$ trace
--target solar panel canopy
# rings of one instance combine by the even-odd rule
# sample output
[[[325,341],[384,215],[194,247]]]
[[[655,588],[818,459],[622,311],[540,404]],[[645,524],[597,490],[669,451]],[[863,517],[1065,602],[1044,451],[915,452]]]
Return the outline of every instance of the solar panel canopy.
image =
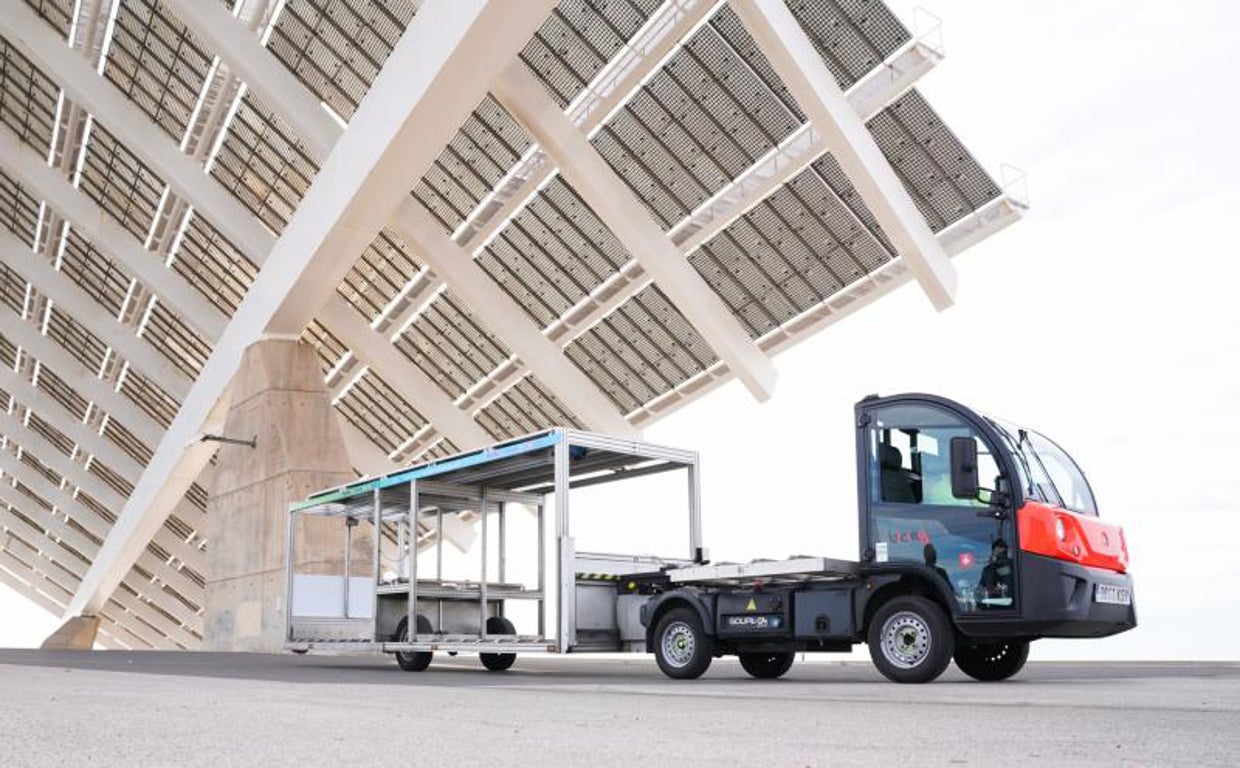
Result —
[[[254,292],[289,241],[300,237],[345,169],[333,154],[439,86],[401,88],[405,55],[437,50],[446,72],[469,71],[466,108],[419,102],[451,130],[401,133],[426,160],[417,167],[358,169],[360,190],[379,172],[401,180],[387,217],[315,273],[331,276],[330,294],[294,308],[301,340],[315,349],[357,473],[372,474],[558,425],[630,434],[734,378],[759,391],[771,357],[906,282],[924,279],[926,262],[951,256],[1015,220],[1022,210],[971,154],[914,85],[942,56],[877,0],[788,0],[776,9],[794,19],[807,52],[797,72],[759,40],[750,21],[764,3],[679,0],[530,0],[519,40],[496,28],[507,1],[374,0],[1,0],[0,43],[0,581],[58,616],[76,604],[103,556],[121,578],[99,601],[100,644],[116,648],[197,648],[201,642],[210,455],[193,481],[153,513],[134,492],[168,487],[160,473],[192,406],[211,406],[221,360],[255,306],[287,309],[291,297]],[[539,84],[536,102],[575,131],[610,194],[556,160],[567,152],[488,83],[503,73],[468,67],[472,52],[452,49],[453,18],[471,14],[459,39],[492,33],[513,51],[503,67]],[[831,120],[854,128],[856,147],[842,147],[797,94],[802,75],[839,96]],[[915,232],[930,254],[899,247],[887,206],[873,206],[875,190],[916,215]],[[159,519],[135,557],[114,559],[109,539],[131,536],[121,517],[154,514]],[[855,171],[867,151],[885,163],[877,177]],[[627,220],[617,220],[613,198],[629,204]]]

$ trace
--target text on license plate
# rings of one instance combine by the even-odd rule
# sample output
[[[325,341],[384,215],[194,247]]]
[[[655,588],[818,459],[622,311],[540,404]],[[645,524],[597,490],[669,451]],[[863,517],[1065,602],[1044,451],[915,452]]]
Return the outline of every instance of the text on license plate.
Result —
[[[1122,605],[1131,605],[1131,591],[1127,588],[1110,585],[1098,584],[1095,590],[1095,601],[1098,603],[1104,603]]]

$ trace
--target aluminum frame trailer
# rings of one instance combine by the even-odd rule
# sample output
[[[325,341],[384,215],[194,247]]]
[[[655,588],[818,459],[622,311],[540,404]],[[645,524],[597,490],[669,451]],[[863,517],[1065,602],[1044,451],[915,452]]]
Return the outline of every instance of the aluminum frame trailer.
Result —
[[[644,651],[644,633],[638,613],[646,597],[623,589],[636,575],[657,573],[701,561],[700,484],[697,453],[569,429],[558,428],[323,491],[291,507],[288,520],[287,555],[286,648],[295,651],[381,651],[395,654],[402,669],[425,669],[435,652],[477,652],[488,669],[506,669],[520,652]],[[578,552],[570,529],[573,490],[670,472],[684,475],[683,523],[689,532],[683,559],[629,554]],[[445,543],[455,539],[476,567],[468,578],[450,578],[444,573]],[[534,517],[536,530],[519,542],[513,542],[513,516]],[[533,575],[513,577],[513,561],[534,565]],[[533,614],[524,610],[526,625],[518,627],[514,620],[522,604],[533,605]]]

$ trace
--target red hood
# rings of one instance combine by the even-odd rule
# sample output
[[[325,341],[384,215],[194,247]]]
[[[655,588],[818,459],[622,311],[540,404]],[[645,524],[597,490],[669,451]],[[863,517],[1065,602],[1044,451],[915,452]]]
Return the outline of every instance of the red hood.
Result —
[[[1119,526],[1103,522],[1099,518],[1074,512],[1029,500],[1016,512],[1020,550],[1117,572],[1127,572],[1128,554],[1122,530]],[[1061,541],[1056,532],[1056,519],[1062,522],[1065,535]]]

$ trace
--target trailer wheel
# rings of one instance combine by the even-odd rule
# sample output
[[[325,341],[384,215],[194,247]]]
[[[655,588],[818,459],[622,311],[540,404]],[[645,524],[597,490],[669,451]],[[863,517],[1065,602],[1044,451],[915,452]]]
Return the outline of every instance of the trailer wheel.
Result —
[[[789,670],[793,663],[795,656],[794,652],[759,653],[738,653],[739,660],[743,669],[754,678],[761,679],[772,679],[779,678]]]
[[[433,656],[433,652],[395,652],[395,658],[400,668],[405,671],[424,671],[430,664]],[[428,618],[421,614],[416,614],[416,634],[429,634],[434,630]],[[403,617],[398,624],[395,633],[395,639],[408,641],[409,637],[407,617]]]
[[[891,681],[903,683],[922,683],[934,680],[943,672],[952,658],[954,635],[949,622],[942,609],[929,599],[918,596],[901,596],[888,601],[879,608],[868,627],[867,640],[871,657],[878,670]]]
[[[1029,642],[1013,640],[993,643],[965,643],[957,645],[954,654],[954,660],[962,672],[980,681],[998,681],[1007,679],[1018,673],[1026,663],[1029,651]]]
[[[503,671],[508,669],[514,664],[517,655],[513,653],[480,653],[479,657],[481,662],[486,669],[492,671]],[[506,617],[492,616],[486,622],[486,634],[497,634],[512,635],[516,634],[515,626]]]
[[[714,639],[705,633],[697,612],[690,608],[681,607],[670,610],[659,620],[655,634],[655,656],[660,669],[669,677],[676,679],[693,679],[702,675],[711,664],[713,653]]]

